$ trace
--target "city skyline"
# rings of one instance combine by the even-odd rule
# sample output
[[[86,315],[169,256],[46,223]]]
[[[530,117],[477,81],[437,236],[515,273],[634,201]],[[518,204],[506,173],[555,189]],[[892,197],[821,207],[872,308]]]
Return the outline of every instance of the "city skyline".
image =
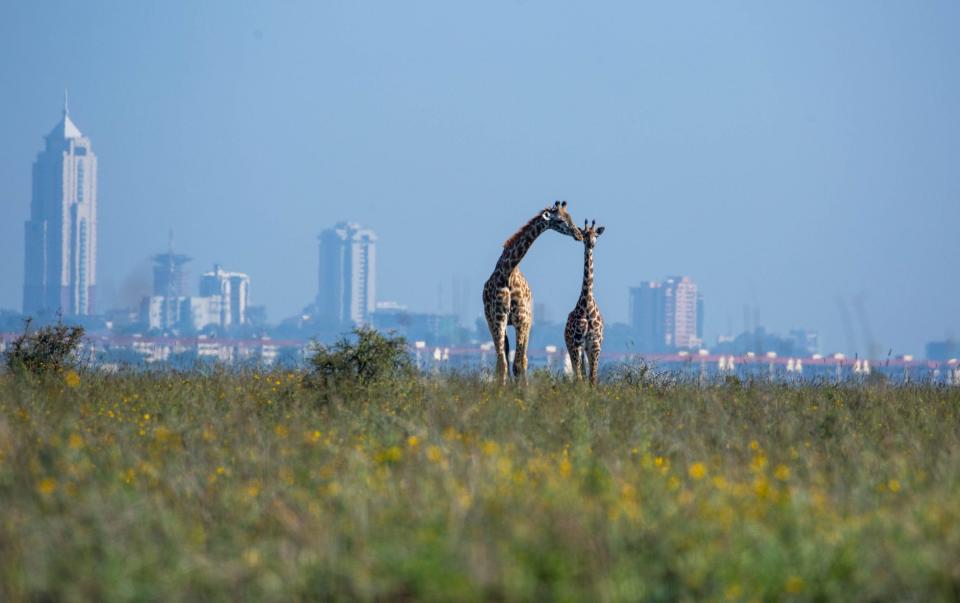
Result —
[[[960,287],[948,270],[960,247],[952,231],[960,216],[955,160],[960,133],[957,39],[949,28],[960,8],[940,1],[916,8],[814,3],[801,8],[748,4],[740,10],[703,4],[693,10],[616,4],[590,13],[537,2],[505,7],[511,19],[431,3],[413,7],[248,7],[240,11],[172,2],[156,9],[92,3],[82,8],[64,4],[55,23],[29,4],[0,8],[0,50],[23,59],[0,64],[0,77],[19,93],[0,98],[0,197],[7,220],[0,224],[0,252],[12,260],[0,267],[0,307],[15,309],[22,303],[24,224],[29,218],[30,161],[66,86],[71,89],[71,117],[95,138],[98,157],[99,295],[111,305],[130,305],[149,288],[149,259],[171,227],[201,267],[218,262],[245,268],[274,322],[299,311],[315,294],[314,247],[318,230],[338,219],[351,219],[376,229],[382,248],[378,297],[432,310],[440,287],[459,277],[474,285],[466,313],[479,315],[479,288],[504,239],[547,202],[568,198],[574,218],[601,218],[611,227],[597,258],[597,297],[610,321],[627,322],[627,288],[664,274],[689,274],[709,295],[705,340],[740,331],[741,315],[782,334],[797,326],[819,329],[822,349],[867,353],[868,347],[920,355],[925,342],[960,332],[956,308]],[[559,316],[578,295],[579,249],[545,236],[523,263],[536,299]]]
[[[216,263],[213,271],[201,274],[198,297],[187,296],[184,266],[192,258],[173,252],[173,230],[169,232],[170,247],[167,253],[154,255],[153,296],[142,300],[140,310],[145,326],[164,329],[185,325],[201,328],[205,325],[217,324],[224,328],[245,323],[245,312],[249,302],[249,276],[241,273],[227,273]],[[378,301],[376,297],[376,233],[353,222],[339,222],[319,234],[318,290],[312,308],[327,326],[336,329],[372,323]],[[79,258],[93,257],[86,271],[95,274],[95,251],[84,250],[86,220],[80,220],[77,216],[93,217],[95,238],[96,194],[96,160],[88,137],[83,136],[70,118],[65,90],[62,118],[45,138],[47,148],[39,154],[34,169],[36,183],[40,174],[53,171],[62,176],[63,187],[52,190],[41,187],[35,190],[31,207],[62,203],[64,215],[73,205],[73,222],[65,225],[62,240],[73,240],[74,249],[63,252],[76,265]],[[630,325],[637,337],[637,350],[652,353],[669,353],[673,350],[693,350],[713,347],[703,336],[703,294],[688,276],[675,276],[659,281],[641,281],[638,287],[628,287],[629,307],[627,320],[619,324]],[[93,284],[88,289],[77,286],[84,280],[73,277],[61,290],[60,300],[84,311],[67,311],[66,316],[90,314]],[[29,297],[27,284],[38,277],[25,268],[24,311],[26,316],[28,299],[34,306],[31,312],[51,314],[49,310],[37,309],[36,295]],[[441,283],[437,310],[440,314],[412,314],[418,316],[457,315],[455,297],[448,308],[444,308]],[[26,242],[25,267],[32,265],[29,257],[31,228],[36,232],[38,219],[26,222]],[[752,325],[747,318],[738,337],[750,336],[760,325],[756,316]],[[722,349],[733,339],[735,330],[718,334],[715,344]],[[78,290],[90,290],[89,296],[77,294]],[[807,333],[804,328],[790,333]],[[544,309],[550,307],[540,301],[539,306]],[[926,348],[937,343],[926,342]],[[94,175],[85,179],[85,172]],[[158,287],[168,291],[160,294]]]

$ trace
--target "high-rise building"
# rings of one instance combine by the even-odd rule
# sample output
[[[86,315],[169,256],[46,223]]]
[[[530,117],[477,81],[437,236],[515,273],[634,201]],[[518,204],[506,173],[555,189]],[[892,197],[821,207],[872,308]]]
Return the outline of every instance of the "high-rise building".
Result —
[[[61,313],[67,317],[93,314],[96,281],[97,199],[97,162],[89,137],[84,136],[70,118],[65,94],[62,118],[45,138],[45,148],[38,155],[33,165],[30,219],[25,224],[25,260],[23,302],[23,314]]]
[[[186,285],[186,270],[185,265],[191,258],[185,255],[174,253],[171,233],[169,249],[166,253],[158,254],[153,257],[154,264],[153,271],[153,295],[150,299],[150,308],[146,311],[150,317],[148,321],[152,328],[167,329],[177,326],[181,321],[181,301],[188,293]]]
[[[249,302],[249,294],[250,280],[249,276],[243,273],[224,271],[220,265],[215,265],[213,271],[202,274],[200,285],[200,297],[220,297],[221,301],[219,308],[221,313],[219,323],[223,327],[241,325],[246,323],[246,313]]]
[[[631,325],[637,338],[637,351],[649,353],[661,353],[681,349],[689,349],[698,348],[702,343],[702,335],[703,324],[699,317],[703,304],[702,296],[699,295],[697,285],[689,277],[668,277],[663,281],[645,281],[638,287],[630,289],[629,306]]]
[[[173,234],[172,229],[169,236],[168,252],[153,256],[154,265],[153,270],[153,294],[157,296],[178,297],[188,295],[186,280],[187,273],[184,265],[192,259],[188,255],[174,253],[173,244]]]
[[[643,281],[639,287],[631,288],[629,292],[629,309],[630,323],[635,333],[637,351],[643,353],[659,353],[665,351],[665,336],[664,297],[661,283],[654,281]]]
[[[342,222],[321,233],[319,237],[319,256],[318,291],[316,303],[320,319],[332,326],[338,327],[350,324],[359,325],[368,324],[375,307],[376,257],[376,235],[372,230],[361,228],[359,224]]]
[[[697,317],[698,301],[697,286],[689,277],[668,277],[663,284],[665,299],[666,341],[668,347],[679,349],[690,349],[700,347],[701,343],[697,336],[698,321]]]

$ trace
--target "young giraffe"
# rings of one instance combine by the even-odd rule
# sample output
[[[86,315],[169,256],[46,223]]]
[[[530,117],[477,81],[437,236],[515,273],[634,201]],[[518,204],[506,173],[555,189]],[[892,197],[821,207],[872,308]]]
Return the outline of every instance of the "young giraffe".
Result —
[[[585,352],[589,360],[589,377],[591,385],[597,385],[597,374],[599,357],[603,340],[604,326],[603,320],[593,294],[594,267],[593,252],[597,239],[605,230],[605,226],[595,227],[595,220],[588,229],[586,221],[581,231],[584,248],[584,270],[581,294],[575,307],[568,317],[565,329],[565,340],[576,380],[583,380],[583,357]]]
[[[500,383],[505,384],[507,379],[509,344],[507,337],[507,325],[513,325],[516,333],[516,349],[513,367],[514,377],[525,378],[527,363],[526,350],[532,323],[532,293],[526,280],[519,270],[518,265],[538,236],[549,229],[582,241],[579,230],[566,210],[567,201],[558,201],[551,207],[545,208],[506,241],[494,271],[484,285],[483,294],[484,311],[497,354],[497,375]]]

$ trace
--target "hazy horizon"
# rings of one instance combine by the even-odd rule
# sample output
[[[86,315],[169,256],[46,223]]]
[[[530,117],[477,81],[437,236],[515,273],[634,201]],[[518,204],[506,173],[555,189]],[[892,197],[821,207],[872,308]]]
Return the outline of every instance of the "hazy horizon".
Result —
[[[0,6],[0,78],[7,92],[0,100],[0,200],[4,216],[0,227],[0,308],[20,310],[23,281],[23,225],[29,213],[32,163],[60,114],[64,87],[70,90],[71,119],[90,138],[99,163],[99,288],[109,306],[133,302],[150,288],[149,256],[164,251],[172,228],[177,251],[192,256],[191,282],[215,263],[250,274],[252,303],[266,305],[271,323],[299,312],[317,293],[317,234],[340,220],[358,221],[378,234],[378,297],[425,311],[450,310],[452,278],[468,279],[470,315],[480,315],[480,291],[507,237],[546,204],[565,198],[576,221],[590,218],[608,226],[596,249],[596,295],[608,322],[626,321],[628,287],[679,273],[698,282],[705,296],[707,348],[722,334],[743,330],[745,305],[772,332],[801,327],[819,330],[824,351],[866,352],[860,321],[851,320],[858,350],[853,350],[841,314],[862,308],[879,346],[922,357],[924,342],[960,333],[954,261],[960,251],[960,43],[954,31],[960,9],[956,3],[893,4],[816,2],[790,6],[755,2],[672,6],[623,3],[583,6],[527,1],[466,7],[437,2],[393,4],[311,3],[25,3]],[[574,306],[580,287],[582,246],[549,232],[537,242],[522,266],[540,303],[559,321]]]

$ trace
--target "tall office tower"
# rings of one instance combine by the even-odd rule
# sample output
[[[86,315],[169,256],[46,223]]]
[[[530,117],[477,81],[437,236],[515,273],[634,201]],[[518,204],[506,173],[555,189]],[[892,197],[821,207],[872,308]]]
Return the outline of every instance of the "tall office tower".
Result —
[[[657,353],[665,351],[665,334],[664,299],[662,285],[656,281],[643,281],[639,287],[629,289],[629,313],[631,326],[635,333],[637,339],[636,343],[637,351],[645,353]]]
[[[372,230],[361,228],[359,224],[342,222],[321,233],[319,237],[319,251],[318,292],[316,302],[320,318],[331,326],[340,327],[348,324],[361,325],[369,323],[371,314],[375,308],[376,254],[376,235]]]
[[[151,328],[168,329],[175,327],[180,323],[180,308],[183,297],[187,295],[186,286],[186,270],[183,265],[190,261],[190,257],[173,252],[172,242],[167,253],[161,253],[153,256],[153,296],[149,300],[150,306],[147,312],[152,317],[147,321]]]
[[[702,342],[702,322],[699,318],[699,311],[703,305],[703,300],[698,294],[697,285],[687,277],[670,277],[661,282],[657,281],[644,281],[639,287],[631,288],[629,302],[631,326],[636,334],[638,352],[659,353],[668,352],[678,349],[690,349],[699,347]]]
[[[38,155],[33,165],[30,219],[25,224],[25,260],[23,302],[23,314],[62,313],[65,317],[93,314],[96,279],[97,197],[97,161],[89,138],[83,135],[70,118],[65,94],[62,118],[45,138],[45,148]]]
[[[146,321],[153,328],[167,329],[175,327],[180,323],[182,298],[188,295],[186,284],[186,272],[185,265],[191,258],[185,255],[173,253],[173,238],[171,232],[170,239],[170,244],[167,252],[153,256],[153,295],[149,303],[148,316],[153,316]]]
[[[677,276],[666,279],[663,284],[665,303],[666,343],[669,348],[684,349],[698,348],[702,343],[697,336],[698,321],[697,316],[698,303],[697,286],[690,278]]]
[[[184,265],[192,259],[188,256],[174,253],[173,244],[173,234],[172,229],[169,235],[168,252],[153,256],[154,265],[153,270],[153,296],[179,297],[188,295],[186,282],[187,272]]]
[[[247,322],[246,313],[249,302],[249,296],[250,280],[249,276],[243,273],[224,271],[220,265],[215,265],[214,270],[203,274],[200,283],[200,298],[220,297],[219,309],[220,313],[219,324],[223,327],[241,325]]]

